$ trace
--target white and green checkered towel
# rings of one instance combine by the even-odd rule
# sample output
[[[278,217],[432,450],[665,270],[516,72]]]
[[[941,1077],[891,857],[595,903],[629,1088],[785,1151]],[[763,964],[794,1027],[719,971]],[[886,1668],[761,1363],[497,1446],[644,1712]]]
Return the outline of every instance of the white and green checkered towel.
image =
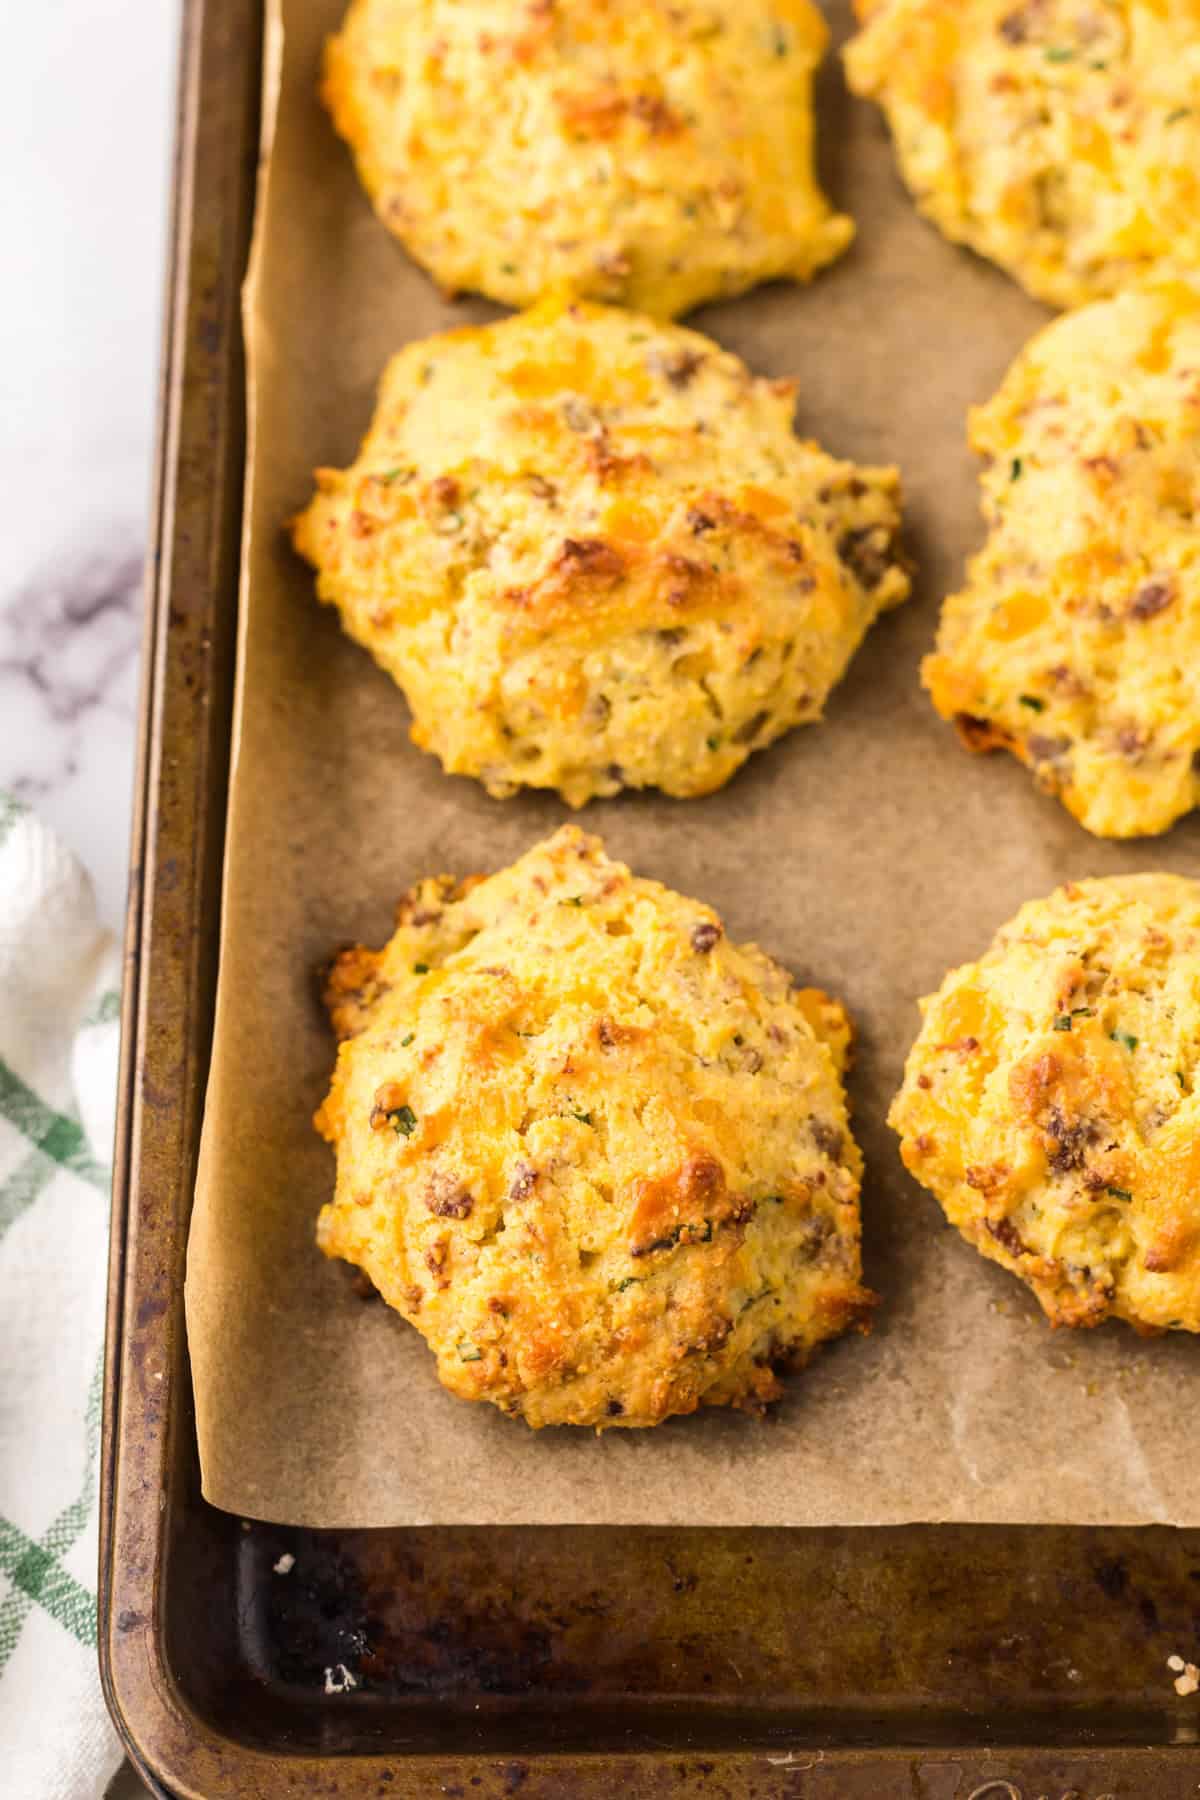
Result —
[[[121,1757],[101,1696],[96,1665],[97,1474],[111,1156],[117,1064],[119,958],[113,937],[98,924],[90,879],[58,840],[26,810],[0,793],[0,1790],[21,1800],[100,1800]]]

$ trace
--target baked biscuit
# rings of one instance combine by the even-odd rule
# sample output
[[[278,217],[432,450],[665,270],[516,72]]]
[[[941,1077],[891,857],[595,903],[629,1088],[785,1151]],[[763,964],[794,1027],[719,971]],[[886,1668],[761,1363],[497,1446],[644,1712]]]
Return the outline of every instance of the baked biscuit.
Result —
[[[382,221],[446,290],[476,290],[518,307],[554,291],[621,303],[665,317],[775,277],[807,278],[842,252],[854,235],[851,220],[831,212],[813,176],[812,80],[829,35],[811,0],[742,0],[734,7],[697,0],[354,0],[339,33],[327,45],[322,95]]]
[[[955,720],[969,748],[1009,748],[1092,833],[1117,837],[1163,832],[1200,798],[1200,280],[1157,277],[1136,291],[1067,316],[1037,336],[1017,360],[994,399],[971,415],[970,441],[988,462],[982,485],[990,536],[969,567],[966,587],[945,602],[936,653],[926,660],[922,673],[939,713]]]
[[[1053,1323],[1089,1327],[1112,1315],[1148,1332],[1200,1329],[1200,882],[1178,876],[1150,874],[1083,881],[1025,905],[979,961],[950,972],[936,996],[922,1001],[923,1023],[890,1114],[907,1168],[936,1196],[950,1220],[977,1249],[1024,1279]]]
[[[1200,264],[1200,0],[913,0],[855,0],[863,28],[844,53],[852,90],[879,102],[890,122],[901,170],[922,211],[948,236],[1000,264],[1035,296],[1056,306],[1071,307],[1115,292],[1166,258]]]
[[[337,1152],[336,1194],[318,1222],[321,1249],[356,1264],[434,1350],[442,1383],[462,1398],[488,1401],[531,1425],[648,1426],[707,1403],[759,1410],[782,1391],[776,1370],[800,1365],[819,1342],[864,1323],[872,1297],[859,1283],[859,1153],[848,1127],[842,1079],[851,1033],[843,1008],[815,989],[794,989],[787,973],[756,947],[730,945],[714,912],[610,862],[598,841],[567,826],[496,876],[471,881],[425,880],[401,902],[396,933],[382,951],[348,950],[333,963],[326,998],[341,1045],[330,1093],[315,1121]]]
[[[875,616],[909,591],[895,542],[900,509],[896,472],[839,462],[792,433],[793,385],[753,378],[740,361],[698,334],[616,309],[549,302],[525,315],[409,345],[388,366],[370,431],[349,471],[317,471],[318,495],[293,525],[294,544],[318,569],[318,592],[403,689],[414,713],[413,739],[453,773],[474,775],[497,797],[527,786],[556,789],[571,805],[641,785],[688,797],[720,788],[751,753],[796,724],[814,720]]]

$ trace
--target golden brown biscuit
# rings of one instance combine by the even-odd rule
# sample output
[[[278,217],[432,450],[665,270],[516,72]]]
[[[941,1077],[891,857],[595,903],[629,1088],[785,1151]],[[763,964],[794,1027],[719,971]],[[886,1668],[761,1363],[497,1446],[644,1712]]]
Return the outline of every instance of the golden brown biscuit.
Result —
[[[796,724],[815,720],[874,617],[909,591],[895,541],[900,519],[896,471],[838,462],[792,432],[793,385],[753,378],[739,360],[698,334],[615,309],[551,302],[518,317],[409,345],[387,367],[373,424],[351,469],[318,471],[318,495],[292,526],[296,547],[319,569],[318,592],[403,689],[414,714],[413,737],[451,772],[476,776],[498,797],[524,786],[555,788],[572,805],[628,787],[655,786],[682,797],[718,789],[753,752]]]
[[[1065,308],[1113,293],[1166,258],[1200,264],[1200,0],[871,0],[855,0],[864,28],[844,52],[851,89],[881,103],[891,127],[902,172],[921,209],[950,238],[1001,264],[1038,298]]]
[[[1009,748],[1092,833],[1117,837],[1163,832],[1200,799],[1200,279],[1159,277],[1137,290],[1065,317],[1038,335],[1018,358],[994,399],[971,415],[970,442],[987,459],[982,488],[990,538],[969,566],[967,586],[944,605],[936,653],[925,660],[923,675],[939,713],[956,721],[969,748]]]
[[[827,42],[826,27],[811,0],[740,0],[736,8],[699,0],[355,0],[327,50],[322,94],[380,217],[446,290],[475,289],[518,307],[554,291],[619,302],[665,317],[777,276],[805,279],[844,250],[854,233],[851,220],[831,212],[814,181],[812,77]]]
[[[979,961],[950,972],[936,996],[922,1001],[923,1023],[890,1114],[907,1168],[936,1196],[950,1220],[975,1247],[1028,1282],[1052,1323],[1091,1326],[1112,1315],[1147,1331],[1200,1327],[1200,881],[1150,874],[1083,881],[1025,905]]]
[[[648,1426],[706,1403],[758,1410],[781,1391],[775,1369],[801,1365],[817,1343],[863,1323],[873,1297],[859,1284],[859,1152],[850,1134],[841,1079],[851,1035],[842,1007],[814,989],[800,990],[758,947],[730,945],[714,912],[610,862],[598,841],[568,826],[490,879],[424,881],[400,904],[397,933],[380,953],[352,949],[334,963],[326,995],[341,1046],[331,1089],[315,1123],[337,1150],[337,1194],[319,1217],[320,1247],[357,1265],[434,1349],[442,1382],[461,1398],[487,1400],[532,1425]]]

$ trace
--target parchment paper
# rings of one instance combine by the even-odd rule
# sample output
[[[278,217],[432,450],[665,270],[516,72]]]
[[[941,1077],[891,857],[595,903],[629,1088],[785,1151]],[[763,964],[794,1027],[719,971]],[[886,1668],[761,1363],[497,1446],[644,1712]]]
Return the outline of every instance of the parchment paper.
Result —
[[[948,246],[921,221],[899,186],[878,116],[846,95],[834,62],[821,79],[820,135],[827,190],[859,222],[856,248],[808,289],[776,286],[693,318],[763,373],[800,377],[799,427],[838,454],[901,465],[920,577],[914,600],[877,626],[830,705],[828,719],[757,755],[724,793],[691,803],[640,796],[590,806],[583,821],[636,870],[717,905],[734,937],[756,937],[796,973],[844,997],[862,1033],[850,1094],[868,1169],[863,1205],[866,1278],[884,1297],[873,1337],[846,1339],[821,1354],[769,1423],[711,1412],[643,1432],[542,1432],[446,1395],[419,1335],[378,1303],[365,1304],[313,1244],[313,1222],[334,1181],[333,1157],[310,1127],[334,1058],[313,972],[337,945],[386,939],[397,894],[423,873],[500,868],[567,816],[554,796],[496,802],[409,745],[407,707],[385,676],[342,636],[280,528],[309,495],[311,467],[352,457],[386,356],[411,337],[493,314],[485,303],[447,304],[375,220],[315,96],[320,42],[340,16],[341,0],[283,0],[284,42],[273,147],[265,166],[247,308],[253,427],[218,1015],[189,1260],[188,1321],[205,1495],[218,1506],[263,1519],[329,1526],[453,1523],[855,1524],[925,1520],[1200,1523],[1200,1341],[1145,1341],[1116,1325],[1088,1335],[1053,1334],[1019,1283],[968,1249],[902,1169],[884,1116],[918,1020],[915,999],[983,945],[1020,903],[1067,878],[1160,866],[1200,874],[1200,831],[1194,818],[1162,841],[1123,846],[1093,841],[1008,758],[969,759],[918,688],[917,662],[933,636],[938,604],[982,534],[964,411],[990,393],[1019,345],[1048,316],[999,273]],[[848,5],[830,7],[836,42],[849,30]]]

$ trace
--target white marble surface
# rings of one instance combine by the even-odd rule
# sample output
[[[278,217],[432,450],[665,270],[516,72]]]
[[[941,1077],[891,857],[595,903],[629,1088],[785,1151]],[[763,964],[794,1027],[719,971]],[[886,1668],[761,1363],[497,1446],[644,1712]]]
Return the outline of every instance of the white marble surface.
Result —
[[[0,479],[4,526],[0,536],[0,784],[34,804],[80,854],[93,875],[106,921],[119,924],[124,902],[141,616],[141,567],[149,495],[178,23],[177,0],[63,0],[13,11],[6,19],[6,51],[0,114],[0,240],[5,244],[0,323],[5,352],[0,380]]]

